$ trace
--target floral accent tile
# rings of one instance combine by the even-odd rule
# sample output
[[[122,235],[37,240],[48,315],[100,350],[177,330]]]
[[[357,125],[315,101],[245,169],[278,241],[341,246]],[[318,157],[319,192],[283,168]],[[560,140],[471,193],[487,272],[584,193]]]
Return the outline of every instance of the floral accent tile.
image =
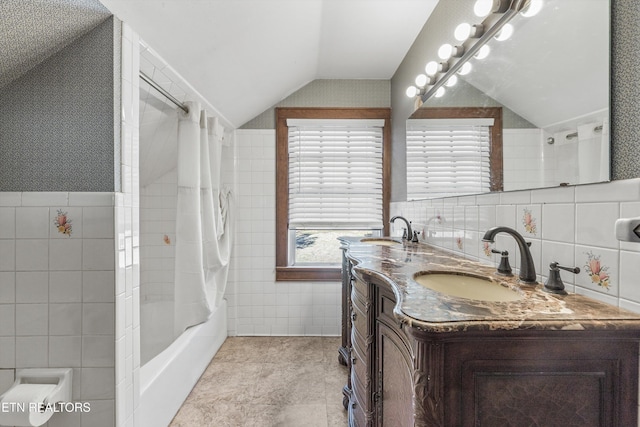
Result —
[[[487,258],[491,258],[492,256],[492,254],[490,244],[489,242],[483,242],[483,250],[484,254]]]
[[[170,245],[171,244],[171,240],[169,236],[165,234],[163,237],[163,241],[166,245]]]
[[[463,242],[462,237],[458,236],[455,241],[456,241],[456,246],[459,250],[463,250]]]
[[[609,291],[611,286],[610,280],[610,276],[608,272],[610,266],[602,266],[600,260],[600,256],[595,254],[591,251],[586,252],[588,259],[585,265],[586,272],[588,273],[593,283]]]
[[[67,217],[67,212],[60,209],[57,210],[57,215],[54,219],[54,224],[57,228],[59,233],[69,236],[71,236],[72,232],[72,220]]]
[[[536,225],[537,220],[532,214],[530,209],[524,207],[523,212],[522,223],[527,233],[535,235],[537,234],[537,223]]]

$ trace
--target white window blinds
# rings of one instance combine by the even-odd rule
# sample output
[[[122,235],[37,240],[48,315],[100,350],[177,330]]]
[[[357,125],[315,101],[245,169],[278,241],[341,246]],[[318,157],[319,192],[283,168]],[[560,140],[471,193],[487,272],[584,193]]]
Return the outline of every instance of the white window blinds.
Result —
[[[320,228],[335,229],[382,228],[382,204],[383,175],[382,164],[384,120],[365,120],[347,119],[341,120],[319,119],[290,119],[286,121],[288,126],[289,186],[289,229],[307,229]]]
[[[412,119],[407,121],[407,196],[409,200],[488,192],[490,188],[490,128],[495,120],[491,118],[472,119]]]

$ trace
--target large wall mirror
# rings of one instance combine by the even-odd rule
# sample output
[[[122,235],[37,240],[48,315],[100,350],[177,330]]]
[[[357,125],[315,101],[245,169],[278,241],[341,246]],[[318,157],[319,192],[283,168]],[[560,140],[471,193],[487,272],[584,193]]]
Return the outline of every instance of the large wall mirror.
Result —
[[[539,13],[532,17],[515,16],[511,21],[514,30],[512,36],[505,41],[489,40],[490,54],[484,59],[471,58],[472,71],[465,75],[458,75],[457,85],[445,88],[444,96],[428,98],[420,108],[453,107],[502,107],[502,167],[504,191],[580,184],[610,180],[609,94],[610,0],[543,0],[543,6]],[[441,0],[438,7],[455,7],[458,17],[451,16],[450,28],[432,35],[445,43],[456,43],[453,34],[456,26],[464,21],[473,24],[483,21],[473,13],[474,1],[450,2]],[[408,120],[407,128],[411,128],[411,121],[424,116],[419,110]],[[425,62],[436,58],[425,58]]]

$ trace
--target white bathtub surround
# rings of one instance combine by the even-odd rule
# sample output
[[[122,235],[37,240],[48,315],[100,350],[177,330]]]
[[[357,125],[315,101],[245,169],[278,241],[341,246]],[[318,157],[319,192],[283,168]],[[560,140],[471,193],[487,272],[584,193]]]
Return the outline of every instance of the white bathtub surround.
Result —
[[[184,123],[194,137],[192,141],[178,141],[178,118],[183,113],[167,102],[152,89],[143,87],[143,103],[135,108],[141,113],[140,123],[144,132],[140,133],[141,170],[140,195],[140,290],[134,310],[140,309],[141,334],[133,337],[140,340],[140,355],[134,358],[133,394],[126,387],[123,400],[118,400],[119,425],[131,425],[127,412],[134,407],[134,426],[167,425],[227,335],[227,303],[220,297],[223,293],[233,230],[231,226],[233,218],[231,194],[234,178],[233,132],[221,126],[227,121],[202,115],[196,102],[190,103],[191,121]],[[176,245],[180,245],[185,220],[177,219],[178,207],[182,208],[178,193],[179,170],[176,160],[179,147],[191,149],[194,159],[184,170],[194,172],[191,176],[194,198],[214,221],[209,222],[197,220],[201,230],[207,230],[200,244],[200,267],[197,280],[211,288],[203,301],[212,312],[201,324],[190,327],[176,338],[174,332],[174,293],[185,283],[176,281]],[[216,112],[206,101],[150,48],[141,42],[134,44],[135,56],[140,52],[141,69],[180,101],[195,99],[209,111]],[[128,380],[130,363],[127,359],[122,379],[125,385]],[[136,373],[141,361],[144,366]]]
[[[607,183],[500,193],[453,198],[391,203],[392,215],[402,215],[413,221],[415,229],[424,231],[420,238],[432,244],[455,251],[467,258],[497,265],[500,256],[490,253],[491,248],[509,251],[512,268],[520,266],[520,257],[513,238],[499,234],[494,245],[488,245],[489,252],[485,252],[485,243],[481,241],[484,231],[494,226],[507,226],[518,230],[530,244],[539,280],[546,280],[550,263],[555,260],[562,265],[581,268],[581,272],[576,275],[566,272],[560,274],[568,291],[587,295],[613,305],[640,312],[640,293],[637,289],[637,262],[640,258],[640,244],[617,241],[613,227],[617,218],[640,216],[640,178]],[[457,244],[461,236],[462,248]],[[464,222],[459,216],[464,214]]]
[[[204,370],[227,337],[226,330],[227,307],[224,299],[220,305],[214,307],[214,311],[206,322],[200,324],[190,328],[170,344],[168,348],[142,367],[140,377],[141,383],[139,408],[137,414],[137,426],[168,426]]]

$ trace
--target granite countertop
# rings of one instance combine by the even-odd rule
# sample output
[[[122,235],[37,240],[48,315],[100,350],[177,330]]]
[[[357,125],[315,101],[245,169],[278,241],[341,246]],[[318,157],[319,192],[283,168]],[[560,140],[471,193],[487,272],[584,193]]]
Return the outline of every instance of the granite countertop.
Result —
[[[447,332],[477,330],[502,330],[525,329],[552,330],[640,330],[640,315],[578,294],[560,295],[551,294],[543,291],[543,283],[536,286],[518,284],[518,276],[508,277],[497,275],[494,267],[471,261],[423,243],[404,242],[389,246],[361,242],[361,238],[344,237],[340,239],[347,248],[347,256],[351,259],[356,275],[373,278],[391,285],[398,301],[393,314],[402,322],[429,332]],[[510,288],[524,296],[521,300],[506,302],[489,302],[449,296],[424,287],[413,280],[414,274],[422,272],[440,272],[444,271],[483,276]]]

